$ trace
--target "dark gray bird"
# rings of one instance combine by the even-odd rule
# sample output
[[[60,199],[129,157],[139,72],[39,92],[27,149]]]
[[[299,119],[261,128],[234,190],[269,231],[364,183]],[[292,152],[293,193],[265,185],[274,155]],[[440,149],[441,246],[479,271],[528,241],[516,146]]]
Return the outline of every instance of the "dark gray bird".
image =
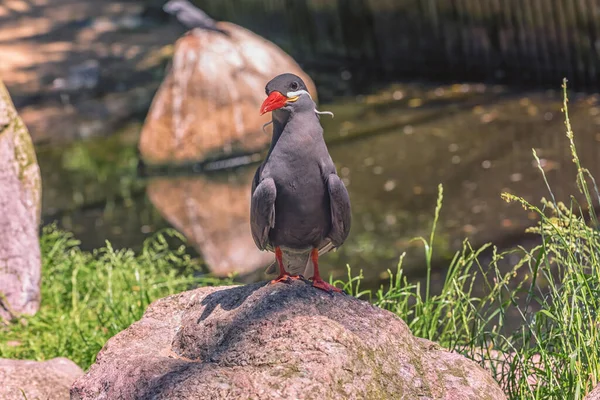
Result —
[[[349,234],[351,221],[350,202],[347,190],[338,175],[325,143],[316,107],[303,81],[298,76],[288,73],[277,76],[266,85],[267,97],[260,108],[261,115],[272,110],[273,136],[267,158],[257,170],[252,184],[251,215],[251,231],[258,249],[274,251],[280,274],[273,282],[288,282],[292,278],[310,276],[314,286],[329,292],[341,290],[323,281],[318,270],[318,257],[332,249],[341,246]],[[275,265],[267,271],[274,272]]]
[[[228,35],[228,32],[221,29],[216,26],[216,21],[209,16],[203,11],[196,7],[187,0],[170,0],[163,6],[163,10],[167,13],[175,16],[179,22],[189,29],[198,28],[215,31]]]

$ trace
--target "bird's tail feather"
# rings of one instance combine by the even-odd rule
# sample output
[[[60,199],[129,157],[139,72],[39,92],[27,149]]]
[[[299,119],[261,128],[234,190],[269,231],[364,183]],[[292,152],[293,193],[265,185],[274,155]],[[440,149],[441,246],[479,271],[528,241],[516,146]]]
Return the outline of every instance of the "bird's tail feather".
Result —
[[[310,253],[294,255],[290,257],[288,254],[284,253],[283,256],[283,261],[286,271],[292,275],[296,275],[301,274],[306,277],[309,272],[312,277],[312,263],[310,259]],[[275,274],[278,269],[278,264],[276,260],[268,266],[265,271],[266,274]]]
[[[266,268],[265,273],[268,274],[274,274],[276,270],[277,266],[277,261],[275,260]]]
[[[309,252],[303,252],[299,253],[294,253],[291,257],[285,253],[283,255],[283,261],[286,269],[291,275],[301,274],[307,278],[311,277],[313,274],[313,267]],[[268,274],[272,274],[276,273],[278,266],[276,259],[266,268],[265,273]],[[319,250],[319,256],[320,256],[328,252],[334,248],[333,244],[329,242]],[[305,258],[306,262],[303,261]]]

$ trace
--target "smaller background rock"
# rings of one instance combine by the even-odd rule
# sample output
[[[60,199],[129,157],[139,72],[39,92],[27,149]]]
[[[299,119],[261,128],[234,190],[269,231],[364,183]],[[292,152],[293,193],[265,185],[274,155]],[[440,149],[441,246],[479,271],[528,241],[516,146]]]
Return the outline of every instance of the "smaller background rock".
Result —
[[[194,29],[177,41],[170,70],[154,98],[140,137],[140,152],[145,161],[152,164],[187,163],[230,154],[253,152],[265,148],[270,142],[270,134],[265,134],[261,127],[271,119],[270,114],[259,116],[259,107],[266,96],[264,88],[267,82],[277,75],[287,72],[295,73],[304,80],[313,98],[317,99],[316,89],[313,82],[293,59],[273,43],[237,25],[220,21],[216,26],[228,32],[229,36],[214,31]]]
[[[40,399],[47,400],[63,400],[69,398],[69,389],[72,384],[79,376],[83,375],[83,370],[71,361],[65,358],[55,358],[48,361],[42,362],[24,360],[0,359],[0,399],[5,400],[23,400],[26,398],[30,400]]]

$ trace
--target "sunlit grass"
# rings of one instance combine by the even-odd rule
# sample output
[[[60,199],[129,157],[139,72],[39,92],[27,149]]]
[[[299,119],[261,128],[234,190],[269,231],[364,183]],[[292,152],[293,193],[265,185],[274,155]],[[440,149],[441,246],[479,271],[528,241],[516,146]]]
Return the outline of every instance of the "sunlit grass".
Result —
[[[25,318],[4,328],[0,326],[0,357],[34,359],[47,359],[60,356],[70,358],[85,369],[92,364],[96,355],[108,339],[141,318],[148,304],[154,300],[198,286],[232,283],[228,280],[199,276],[194,260],[182,248],[171,250],[167,241],[169,235],[178,235],[172,232],[157,235],[146,241],[142,250],[137,254],[130,250],[114,250],[110,244],[94,252],[81,251],[72,235],[52,228],[46,228],[41,238],[41,246],[43,257],[42,304],[38,313],[33,317]]]
[[[441,186],[430,239],[420,238],[424,245],[427,273],[425,291],[417,284],[410,283],[403,274],[401,256],[395,273],[390,272],[390,284],[374,293],[360,290],[361,274],[353,277],[351,271],[346,282],[338,282],[356,297],[371,299],[378,306],[393,312],[406,321],[415,335],[435,341],[449,349],[460,352],[490,370],[511,399],[580,399],[596,385],[600,377],[600,322],[598,318],[600,307],[600,234],[593,199],[600,200],[595,181],[589,172],[580,165],[569,120],[565,81],[563,85],[565,122],[571,152],[578,171],[575,179],[586,204],[581,205],[572,197],[568,204],[557,202],[549,186],[550,201],[543,199],[540,208],[515,195],[502,194],[506,201],[520,203],[525,210],[536,212],[540,222],[528,231],[538,235],[540,244],[531,249],[519,248],[501,253],[490,244],[474,250],[466,240],[461,251],[457,251],[449,266],[442,290],[434,295],[430,290],[432,247],[437,220],[441,207],[443,194]],[[501,271],[500,262],[510,254],[518,254],[520,260],[508,271]],[[507,329],[507,314],[518,319],[517,329]],[[484,251],[492,251],[491,261],[482,266],[480,254]]]

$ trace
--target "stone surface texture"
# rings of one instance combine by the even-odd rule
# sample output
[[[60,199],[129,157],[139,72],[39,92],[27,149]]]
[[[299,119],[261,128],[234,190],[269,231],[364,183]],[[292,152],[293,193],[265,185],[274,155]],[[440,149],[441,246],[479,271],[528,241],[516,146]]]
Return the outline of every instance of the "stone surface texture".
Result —
[[[244,286],[201,288],[158,300],[149,306],[143,318],[108,341],[87,374],[76,381],[71,390],[72,399],[380,399],[506,399],[505,395],[489,374],[472,361],[443,349],[434,343],[413,337],[406,324],[391,313],[349,296],[341,294],[330,295],[299,280],[289,285],[281,283],[272,285],[261,283]]]
[[[40,282],[41,264],[38,231],[41,212],[41,184],[40,173],[33,145],[27,129],[15,110],[9,94],[0,80],[0,319],[10,319],[20,314],[35,314],[39,307],[40,297]]]
[[[24,360],[0,359],[0,399],[5,400],[64,400],[69,398],[69,389],[73,382],[83,374],[83,370],[73,362],[65,358],[56,358],[43,362]]]

